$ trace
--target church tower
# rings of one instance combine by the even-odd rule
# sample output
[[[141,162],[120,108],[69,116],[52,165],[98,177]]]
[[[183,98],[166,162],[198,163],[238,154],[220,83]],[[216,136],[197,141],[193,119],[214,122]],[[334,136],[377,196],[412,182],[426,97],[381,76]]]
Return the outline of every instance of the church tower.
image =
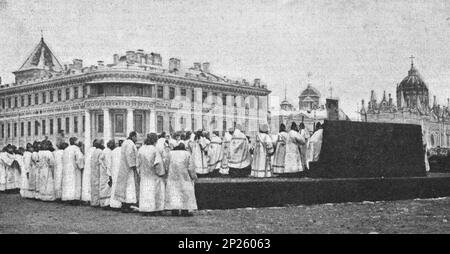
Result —
[[[27,80],[31,80],[42,77],[47,76],[47,77],[59,72],[63,71],[63,68],[59,61],[51,51],[48,46],[45,42],[42,36],[41,39],[33,51],[23,64],[17,71],[13,72],[17,84],[21,83],[21,81]]]

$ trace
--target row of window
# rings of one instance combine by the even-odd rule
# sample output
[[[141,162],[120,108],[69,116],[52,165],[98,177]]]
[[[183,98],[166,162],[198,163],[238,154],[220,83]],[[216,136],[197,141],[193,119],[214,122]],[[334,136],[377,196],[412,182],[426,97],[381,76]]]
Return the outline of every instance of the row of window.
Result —
[[[112,131],[119,134],[124,134],[125,132],[125,115],[123,114],[115,114],[114,117],[114,123]],[[143,129],[144,117],[142,114],[135,114],[134,117],[134,130],[138,133],[144,133]],[[97,115],[97,120],[96,129],[98,133],[103,133],[104,131],[104,116],[102,113],[101,115]]]
[[[70,91],[71,87],[54,91],[50,91],[47,97],[47,92],[35,93],[34,96],[31,94],[1,99],[1,103],[2,109],[9,108],[18,108],[20,103],[20,107],[50,103],[71,99]],[[164,86],[158,84],[156,96],[160,99],[164,99]],[[74,87],[73,99],[78,99],[80,95],[79,91],[82,87]],[[175,99],[175,87],[169,87],[169,99]],[[143,96],[144,92],[142,86],[138,86],[137,89],[136,95]],[[180,88],[180,94],[183,98],[187,96],[187,88]],[[251,97],[248,105],[251,109],[255,107],[255,98]],[[97,86],[97,93],[100,95],[104,94],[104,86]],[[218,103],[218,93],[212,93],[213,99],[212,103]],[[208,97],[208,92],[202,92],[202,103],[204,103]],[[227,105],[226,94],[222,94],[221,98],[223,105]],[[83,86],[81,98],[87,96],[87,88]],[[191,102],[195,102],[195,91],[191,89]],[[117,85],[115,93],[121,94],[121,87]],[[245,101],[241,99],[241,103],[240,107],[245,107],[246,105]],[[236,103],[236,96],[233,96],[234,106],[238,106]],[[63,93],[65,94],[64,99],[63,98]],[[40,96],[41,100],[38,100]]]
[[[20,133],[18,133],[18,123],[1,124],[1,138],[8,138],[22,136],[20,137],[35,135],[48,135],[46,134],[53,135],[54,133],[54,128],[56,123],[57,130],[63,130],[67,133],[77,133],[79,132],[79,117],[74,115],[73,120],[72,132],[71,131],[70,117],[66,117],[64,120],[64,130],[62,125],[63,121],[63,118],[49,119],[49,128],[47,131],[47,120],[43,120],[39,121],[38,120],[34,121],[34,132],[32,132],[32,121],[24,122],[20,122]],[[82,128],[83,133],[85,130],[85,118],[83,115],[82,119],[83,123]],[[26,125],[26,134],[25,131],[25,123]]]
[[[164,99],[164,87],[158,84],[157,89],[157,98]],[[169,99],[174,99],[175,97],[175,88],[173,87],[169,87]],[[218,93],[212,93],[212,103],[217,103],[218,101]],[[187,89],[185,88],[180,88],[180,96],[185,97],[187,96]],[[249,106],[251,108],[255,108],[255,99],[254,97],[250,97]],[[227,105],[227,98],[226,100],[227,95],[222,93],[221,97],[222,101],[222,105]],[[208,92],[202,92],[202,103],[206,103],[205,102],[208,97]],[[195,91],[191,89],[191,102],[195,102]],[[238,106],[242,107],[245,107],[245,100],[241,100],[241,105]],[[236,99],[236,95],[233,96],[234,106],[237,106]]]
[[[1,103],[2,109],[9,108],[19,108],[19,98],[20,100],[20,107],[43,104],[48,103],[52,103],[56,101],[71,100],[70,91],[71,88],[64,88],[66,89],[61,89],[54,91],[49,91],[47,100],[47,91],[39,93],[18,96],[14,97],[10,97],[5,99],[1,99]],[[86,96],[87,92],[87,88],[83,86],[81,97],[79,91],[82,87],[73,87],[73,99],[81,98]],[[65,95],[63,100],[63,91]],[[38,98],[41,97],[41,100]]]

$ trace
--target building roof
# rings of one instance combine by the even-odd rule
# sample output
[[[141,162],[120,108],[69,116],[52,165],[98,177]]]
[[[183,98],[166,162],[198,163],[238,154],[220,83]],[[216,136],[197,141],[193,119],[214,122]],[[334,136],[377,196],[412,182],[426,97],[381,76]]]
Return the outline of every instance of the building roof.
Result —
[[[47,44],[45,43],[43,37],[30,55],[19,69],[17,72],[22,71],[33,69],[43,69],[58,72],[63,70],[62,66],[58,60],[49,48]]]

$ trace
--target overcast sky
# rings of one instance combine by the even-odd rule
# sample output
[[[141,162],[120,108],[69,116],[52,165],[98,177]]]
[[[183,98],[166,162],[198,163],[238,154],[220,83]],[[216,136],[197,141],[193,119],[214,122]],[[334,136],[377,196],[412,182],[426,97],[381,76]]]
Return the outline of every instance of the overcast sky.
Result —
[[[439,103],[446,104],[450,93],[450,0],[394,0],[366,1],[362,0],[262,1],[216,1],[212,0],[184,1],[121,0],[99,1],[85,0],[60,1],[56,0],[0,0],[0,74],[5,82],[13,82],[12,72],[20,66],[39,41],[41,28],[44,32],[44,38],[60,61],[66,63],[75,58],[82,58],[86,65],[96,64],[97,59],[112,63],[112,55],[130,50],[142,49],[161,54],[166,66],[170,57],[179,57],[183,67],[190,67],[193,62],[210,62],[212,72],[223,75],[241,77],[250,80],[258,78],[267,83],[272,95],[284,97],[284,87],[288,87],[288,100],[297,105],[299,92],[306,87],[308,71],[312,73],[311,82],[325,97],[330,95],[329,87],[333,86],[333,96],[339,96],[341,107],[351,116],[363,98],[367,101],[373,88],[380,100],[384,89],[394,96],[396,84],[405,77],[410,66],[410,55],[414,55],[417,68],[428,85],[431,95],[437,95]]]

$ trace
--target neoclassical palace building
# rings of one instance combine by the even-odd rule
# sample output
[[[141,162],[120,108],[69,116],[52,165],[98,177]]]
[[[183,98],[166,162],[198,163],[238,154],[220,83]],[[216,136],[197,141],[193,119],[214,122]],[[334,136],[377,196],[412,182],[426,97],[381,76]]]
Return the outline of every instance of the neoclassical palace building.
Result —
[[[182,130],[196,130],[201,129],[223,131],[238,124],[246,127],[246,134],[252,136],[257,132],[259,124],[267,122],[268,98],[269,90],[259,79],[249,82],[245,80],[234,80],[210,73],[210,63],[194,63],[192,67],[183,69],[178,58],[170,58],[168,69],[163,67],[162,57],[156,53],[147,53],[142,50],[128,51],[122,57],[115,53],[112,64],[105,64],[101,60],[94,66],[83,66],[83,60],[75,59],[72,64],[62,65],[42,39],[21,67],[14,73],[16,81],[12,84],[1,84],[0,89],[0,144],[4,145],[9,143],[22,146],[29,142],[46,138],[55,141],[58,131],[63,130],[66,137],[76,136],[86,144],[90,144],[94,138],[111,139],[124,139],[131,130],[138,132],[140,142],[148,132],[170,132]]]

